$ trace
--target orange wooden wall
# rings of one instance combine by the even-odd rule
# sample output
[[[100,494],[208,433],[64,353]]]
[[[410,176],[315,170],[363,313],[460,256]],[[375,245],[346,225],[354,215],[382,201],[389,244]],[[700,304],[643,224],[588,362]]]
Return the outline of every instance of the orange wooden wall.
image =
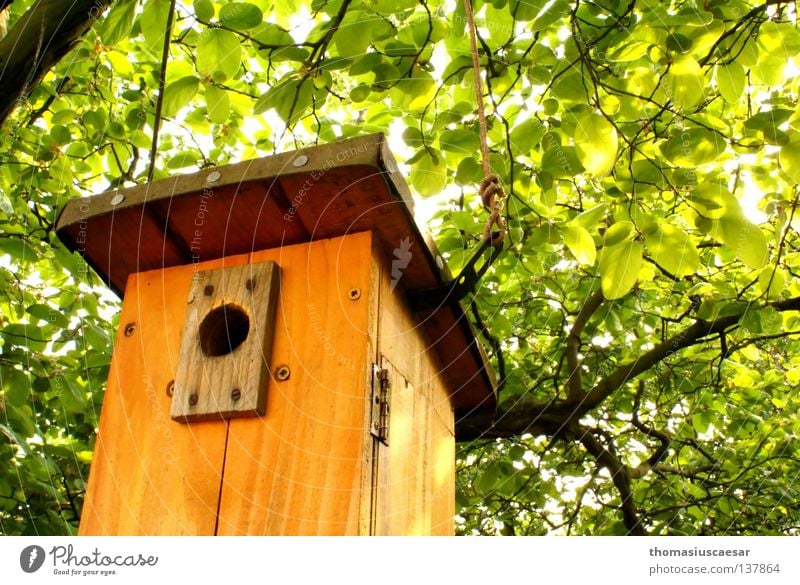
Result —
[[[367,232],[130,276],[126,291],[81,524],[80,534],[131,534],[264,535],[452,534],[454,507],[454,422],[450,399],[419,330],[408,313],[399,287],[392,291],[388,262],[371,234]],[[282,269],[271,366],[288,365],[292,374],[287,381],[269,380],[266,413],[263,417],[183,424],[172,421],[166,388],[177,370],[181,332],[192,275],[198,270],[273,259]],[[371,363],[379,362],[391,372],[392,394],[389,447],[377,442],[369,433]],[[361,291],[357,300],[349,298],[352,289]],[[133,323],[132,335],[124,332]]]

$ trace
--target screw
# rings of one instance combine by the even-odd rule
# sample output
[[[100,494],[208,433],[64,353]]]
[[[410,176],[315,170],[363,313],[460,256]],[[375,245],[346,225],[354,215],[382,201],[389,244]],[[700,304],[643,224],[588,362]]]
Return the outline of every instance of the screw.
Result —
[[[256,287],[256,280],[251,278],[246,281],[246,288],[247,290],[252,292]]]
[[[289,379],[291,371],[287,365],[281,365],[276,369],[275,374],[277,380],[282,381]]]
[[[189,397],[189,402],[190,406],[194,406],[197,405],[198,401],[198,396],[196,393],[192,393]]]
[[[234,402],[239,400],[241,397],[241,390],[238,388],[234,388],[231,392],[231,398]]]
[[[349,299],[354,301],[359,299],[361,296],[361,289],[359,288],[351,288],[348,295]]]
[[[214,286],[212,285],[206,285],[204,288],[204,292],[205,296],[212,296],[214,292]]]
[[[166,392],[167,396],[171,398],[173,396],[174,392],[175,381],[171,380],[167,385],[166,388]]]
[[[111,206],[116,206],[120,204],[125,200],[125,196],[121,194],[117,193],[119,194],[114,195],[110,202]]]
[[[129,322],[131,323],[126,324],[124,331],[125,336],[127,337],[131,337],[134,333],[136,328],[136,324],[133,322]]]
[[[217,171],[211,171],[205,180],[209,183],[214,183],[218,181],[221,177],[221,173]]]
[[[301,167],[308,163],[309,158],[305,155],[300,155],[295,158],[293,162],[293,166],[297,167]]]

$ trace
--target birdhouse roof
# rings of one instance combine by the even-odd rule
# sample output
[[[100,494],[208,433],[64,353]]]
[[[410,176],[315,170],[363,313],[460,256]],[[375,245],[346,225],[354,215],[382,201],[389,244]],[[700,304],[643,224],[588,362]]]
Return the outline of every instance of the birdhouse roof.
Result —
[[[374,134],[205,170],[69,201],[61,212],[56,225],[57,234],[69,249],[79,252],[113,290],[122,292],[130,274],[366,231],[372,231],[387,250],[406,249],[413,253],[403,255],[402,285],[408,290],[429,288],[450,281],[451,275],[428,234],[415,223],[411,193],[382,134]],[[459,303],[450,303],[444,306],[416,311],[421,327],[451,389],[456,410],[490,407],[496,402],[494,376],[472,326]]]

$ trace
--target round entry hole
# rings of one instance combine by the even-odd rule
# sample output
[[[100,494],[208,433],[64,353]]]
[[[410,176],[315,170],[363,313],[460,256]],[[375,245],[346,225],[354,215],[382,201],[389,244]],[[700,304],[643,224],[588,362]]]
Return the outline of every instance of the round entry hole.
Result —
[[[222,356],[231,353],[247,339],[250,323],[248,315],[241,307],[233,304],[227,304],[216,308],[208,313],[200,324],[199,333],[201,349],[206,356]]]

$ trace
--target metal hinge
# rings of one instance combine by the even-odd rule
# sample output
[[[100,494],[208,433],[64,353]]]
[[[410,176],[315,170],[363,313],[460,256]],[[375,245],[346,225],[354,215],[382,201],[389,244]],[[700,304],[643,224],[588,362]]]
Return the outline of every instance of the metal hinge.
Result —
[[[372,369],[371,426],[370,432],[373,436],[388,446],[390,407],[390,392],[391,386],[388,369],[382,368],[378,364],[373,364]]]

